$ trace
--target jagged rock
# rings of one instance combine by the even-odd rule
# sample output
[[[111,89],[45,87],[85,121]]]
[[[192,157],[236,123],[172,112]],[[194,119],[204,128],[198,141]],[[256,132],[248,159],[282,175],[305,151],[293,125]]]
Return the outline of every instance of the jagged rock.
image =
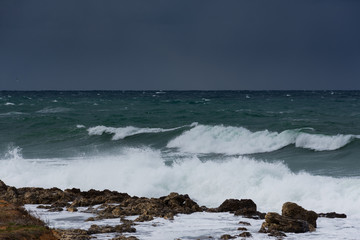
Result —
[[[269,232],[268,235],[268,236],[279,237],[281,238],[284,237],[288,236],[284,233],[279,231],[273,230]]]
[[[141,215],[138,217],[133,221],[138,222],[152,221],[154,219],[153,216],[149,215]]]
[[[77,229],[73,229],[63,230],[57,229],[53,232],[56,234],[54,234],[58,239],[65,240],[88,240],[92,238],[87,232],[86,230]]]
[[[218,207],[218,211],[221,212],[237,212],[238,215],[249,215],[257,212],[257,207],[255,203],[250,199],[240,199],[242,200],[234,199],[227,199]]]
[[[236,230],[243,231],[247,231],[247,228],[244,227],[240,227]]]
[[[283,204],[282,209],[282,215],[289,218],[307,221],[310,224],[315,228],[317,227],[316,222],[318,215],[313,211],[309,211],[303,208],[295,203],[289,202],[287,202]]]
[[[174,209],[176,213],[181,213],[190,214],[190,213],[202,211],[198,204],[191,199],[190,198],[187,194],[183,195],[176,193],[173,192],[164,198],[159,198],[164,200],[162,201],[169,207]]]
[[[258,212],[256,204],[250,199],[242,199],[240,200],[236,199],[227,199],[215,210],[218,212],[233,212],[236,216],[240,215],[248,218],[257,219],[264,219],[265,217],[265,213]]]
[[[252,237],[252,234],[249,232],[244,232],[240,234],[239,233],[239,237],[243,237],[247,238],[248,237]]]
[[[116,217],[127,216],[140,215],[138,220],[145,221],[149,221],[156,217],[161,217],[172,220],[175,215],[179,213],[188,214],[203,210],[194,201],[190,199],[188,195],[181,195],[177,193],[172,193],[166,196],[159,198],[143,198],[133,197],[126,199],[117,206],[109,205],[99,212],[99,218],[112,218]]]
[[[106,233],[117,232],[121,233],[126,232],[136,232],[136,229],[129,224],[123,224],[114,226],[107,226],[109,225],[103,226],[99,226],[94,224],[88,229],[87,233],[90,234]]]
[[[272,231],[280,231],[287,232],[302,233],[310,231],[309,223],[303,220],[293,219],[288,217],[282,216],[277,213],[271,212],[270,212],[266,214],[265,218],[265,222],[263,223],[259,232],[266,233],[268,233]]]
[[[72,206],[66,209],[68,210],[66,211],[71,212],[76,212],[79,210],[75,207],[72,207]]]
[[[0,181],[0,192],[5,191],[6,191],[8,187],[1,179]]]
[[[347,215],[342,213],[343,214],[341,214],[334,212],[330,212],[328,213],[319,213],[318,215],[319,217],[332,218],[347,218]]]
[[[237,224],[239,224],[247,226],[251,226],[251,224],[247,222],[241,221]]]
[[[59,212],[63,211],[63,208],[59,207],[54,207],[56,208],[51,208],[47,211],[54,212]]]
[[[133,236],[125,237],[127,236],[120,236],[110,239],[113,240],[139,240],[139,239]]]
[[[221,236],[220,239],[226,240],[231,239],[237,238],[234,236],[232,236],[228,234],[225,234]]]

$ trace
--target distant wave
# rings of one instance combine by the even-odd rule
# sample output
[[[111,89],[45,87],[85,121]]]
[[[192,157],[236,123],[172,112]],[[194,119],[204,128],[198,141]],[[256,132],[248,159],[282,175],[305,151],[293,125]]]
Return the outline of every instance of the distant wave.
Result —
[[[0,116],[6,116],[19,115],[26,114],[22,112],[11,111],[13,112],[1,113]]]
[[[147,133],[157,133],[173,131],[181,128],[184,126],[173,128],[168,129],[158,128],[140,128],[132,126],[122,127],[117,128],[113,127],[99,126],[94,126],[96,127],[91,127],[87,129],[89,135],[102,135],[105,133],[109,134],[113,134],[112,140],[119,140],[133,135]]]
[[[177,148],[184,152],[195,153],[218,153],[231,155],[236,154],[251,154],[256,153],[271,152],[292,144],[295,144],[296,147],[310,149],[317,151],[326,151],[335,150],[343,147],[358,136],[352,135],[341,135],[329,136],[318,134],[301,133],[301,129],[287,130],[279,133],[266,130],[253,132],[245,128],[219,125],[214,126],[204,125],[198,125],[193,128],[185,132],[168,143],[167,147],[172,148]]]
[[[3,105],[7,106],[11,106],[15,105],[15,104],[11,102],[7,102]]]
[[[47,108],[42,109],[36,112],[39,113],[53,113],[66,112],[71,110],[70,108],[58,107],[53,108],[45,107]]]

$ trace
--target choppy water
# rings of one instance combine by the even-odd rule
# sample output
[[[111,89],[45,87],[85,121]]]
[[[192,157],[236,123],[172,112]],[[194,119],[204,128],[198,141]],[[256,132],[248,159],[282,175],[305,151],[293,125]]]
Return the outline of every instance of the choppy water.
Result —
[[[263,91],[157,92],[153,91],[139,92],[104,91],[82,92],[45,92],[0,92],[0,152],[1,160],[0,177],[5,183],[16,186],[69,187],[79,187],[84,190],[92,188],[101,189],[107,188],[142,196],[162,196],[172,191],[187,193],[201,204],[216,206],[227,198],[252,198],[263,211],[273,210],[278,211],[284,201],[293,201],[316,211],[333,211],[344,212],[351,216],[360,217],[360,126],[360,91]]]

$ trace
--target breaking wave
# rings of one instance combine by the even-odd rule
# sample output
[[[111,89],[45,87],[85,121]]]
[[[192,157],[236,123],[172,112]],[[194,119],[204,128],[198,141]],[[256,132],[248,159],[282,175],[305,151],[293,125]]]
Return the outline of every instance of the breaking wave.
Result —
[[[97,127],[91,127],[87,129],[89,135],[103,135],[104,133],[111,134],[113,135],[112,140],[119,140],[133,135],[145,133],[157,133],[173,131],[184,127],[186,126],[184,126],[173,128],[168,129],[158,128],[140,128],[132,126],[122,127],[117,128],[113,127],[99,126],[95,126]]]
[[[168,143],[167,147],[172,148],[177,148],[183,152],[196,153],[217,153],[230,155],[237,154],[251,154],[256,153],[271,152],[292,144],[295,144],[296,147],[310,149],[317,151],[326,151],[335,150],[343,147],[349,143],[355,138],[359,138],[359,136],[351,135],[344,135],[340,134],[332,136],[328,136],[320,134],[312,134],[301,132],[302,129],[286,130],[279,133],[266,130],[253,132],[243,127],[238,127],[218,125],[214,126],[204,125],[198,125],[178,136]]]
[[[245,156],[233,157],[211,161],[201,161],[194,155],[181,160],[175,160],[172,165],[165,164],[163,153],[152,149],[129,148],[115,155],[103,156],[95,156],[91,158],[61,159],[22,159],[19,147],[9,151],[8,157],[1,160],[0,177],[6,184],[18,187],[29,186],[69,188],[78,187],[84,190],[93,189],[110,189],[139,196],[156,197],[166,195],[170,192],[186,193],[201,205],[215,207],[228,198],[250,198],[256,202],[260,211],[280,211],[282,204],[287,201],[293,201],[308,209],[314,210],[318,212],[343,212],[351,216],[360,216],[360,178],[337,178],[311,175],[305,172],[293,173],[283,162],[273,162],[259,161]]]

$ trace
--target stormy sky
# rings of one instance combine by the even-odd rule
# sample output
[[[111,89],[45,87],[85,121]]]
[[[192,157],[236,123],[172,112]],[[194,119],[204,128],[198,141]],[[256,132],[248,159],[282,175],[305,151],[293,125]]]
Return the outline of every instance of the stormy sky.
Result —
[[[293,0],[276,1],[238,0],[215,1],[211,0],[167,0],[161,1],[139,0],[30,0],[0,0],[0,90],[189,90],[265,90],[360,89],[360,1],[354,0]]]

